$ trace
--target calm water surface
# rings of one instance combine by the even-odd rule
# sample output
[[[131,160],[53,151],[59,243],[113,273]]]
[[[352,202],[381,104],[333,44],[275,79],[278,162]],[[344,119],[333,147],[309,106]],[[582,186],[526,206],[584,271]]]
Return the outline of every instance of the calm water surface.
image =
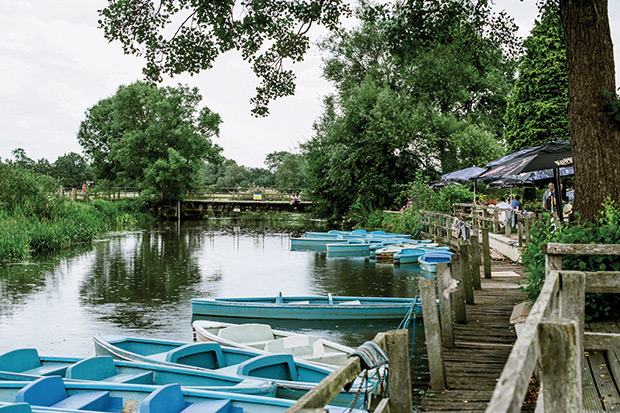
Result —
[[[290,251],[289,243],[291,231],[256,225],[243,225],[227,220],[183,223],[180,230],[173,224],[150,230],[111,234],[88,247],[34,259],[29,263],[0,266],[0,352],[20,347],[35,347],[44,355],[87,356],[95,354],[91,336],[104,333],[147,336],[187,341],[192,341],[190,298],[198,297],[274,296],[280,291],[285,295],[327,295],[414,297],[417,293],[417,281],[419,274],[408,266],[396,267],[390,264],[380,264],[365,258],[334,258],[321,251]],[[397,328],[399,323],[342,323],[314,324],[287,321],[273,326],[313,334],[355,346],[373,338],[377,332]],[[416,324],[414,354],[412,365],[414,395],[420,389],[426,389],[428,378],[423,331],[420,319]]]

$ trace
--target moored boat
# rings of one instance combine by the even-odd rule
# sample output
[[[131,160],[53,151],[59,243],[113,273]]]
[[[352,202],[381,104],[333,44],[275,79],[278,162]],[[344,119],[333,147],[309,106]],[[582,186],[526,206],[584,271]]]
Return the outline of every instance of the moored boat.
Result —
[[[347,244],[348,240],[339,236],[335,238],[290,238],[290,246],[291,250],[315,250],[326,251],[326,244],[343,243]]]
[[[276,396],[280,398],[297,399],[314,387],[322,380],[330,374],[333,370],[294,359],[291,354],[264,354],[254,351],[222,346],[215,342],[187,343],[166,340],[99,335],[93,338],[97,355],[109,355],[115,358],[151,364],[155,364],[211,371],[234,376],[268,380],[277,384]],[[366,387],[355,383],[350,393],[343,391],[333,400],[332,404],[346,406],[358,399],[364,399],[356,393],[372,391],[373,386],[369,383]]]
[[[76,412],[80,411],[97,412],[152,413],[184,413],[197,412],[204,413],[227,412],[260,413],[283,412],[292,406],[293,401],[274,398],[222,392],[215,392],[183,388],[177,384],[161,386],[96,382],[71,382],[63,379],[59,376],[47,376],[32,382],[16,382],[6,381],[0,382],[0,400],[5,402],[9,400],[19,403],[27,403],[32,406],[34,412]],[[343,412],[342,408],[326,406],[330,412]]]
[[[197,341],[214,342],[227,346],[268,353],[288,353],[299,359],[326,367],[333,368],[343,363],[354,350],[353,348],[337,343],[308,335],[273,329],[269,325],[254,323],[237,324],[206,320],[197,320],[192,323]]]
[[[98,381],[114,383],[124,383],[158,385],[164,385],[172,383],[178,383],[183,386],[215,391],[221,391],[270,396],[274,396],[276,392],[276,385],[264,380],[231,376],[208,371],[201,371],[173,366],[152,365],[115,360],[108,356],[99,356],[87,358],[53,357],[39,355],[37,350],[33,348],[22,348],[10,351],[0,355],[0,380],[33,381],[43,376],[59,375],[73,381]]]
[[[280,295],[273,297],[206,298],[191,298],[192,314],[198,316],[211,316],[256,319],[330,320],[385,320],[392,319],[401,320],[409,314],[411,310],[421,314],[421,302],[412,298],[338,296],[294,296],[288,297]]]
[[[418,260],[421,269],[428,272],[435,273],[436,271],[436,263],[450,263],[452,253],[449,251],[432,251],[434,252],[429,252],[419,257]]]
[[[428,252],[423,249],[419,248],[412,248],[408,247],[402,249],[394,254],[393,258],[394,264],[406,264],[411,263],[418,264],[418,258]]]

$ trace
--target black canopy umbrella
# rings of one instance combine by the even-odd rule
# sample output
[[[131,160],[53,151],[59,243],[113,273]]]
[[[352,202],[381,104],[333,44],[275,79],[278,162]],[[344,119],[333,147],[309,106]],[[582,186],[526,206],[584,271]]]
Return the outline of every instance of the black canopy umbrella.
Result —
[[[534,183],[532,181],[509,177],[505,177],[494,181],[488,184],[486,188],[500,188],[504,189],[505,188],[534,187]]]
[[[441,176],[441,180],[456,181],[466,181],[475,179],[488,169],[475,166],[472,167],[448,173]]]
[[[476,167],[478,166],[472,166],[474,167],[467,168],[442,175],[441,178],[442,181],[463,181],[474,180],[474,201],[475,203],[476,191],[476,185],[475,181],[482,173],[486,171],[486,168]]]
[[[559,179],[560,175],[559,168],[572,166],[572,151],[570,142],[556,140],[552,140],[545,144],[525,149],[506,156],[495,161],[490,162],[487,166],[492,166],[488,171],[480,175],[478,179],[485,180],[498,179],[503,177],[517,175],[521,173],[548,170],[553,170],[553,175],[557,188],[555,192],[556,202],[556,206],[560,219],[562,219],[562,214],[561,201],[559,197],[560,184]]]

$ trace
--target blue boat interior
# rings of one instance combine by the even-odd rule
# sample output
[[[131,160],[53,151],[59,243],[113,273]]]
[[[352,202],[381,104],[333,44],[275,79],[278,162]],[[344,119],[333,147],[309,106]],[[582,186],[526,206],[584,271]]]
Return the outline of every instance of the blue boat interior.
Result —
[[[10,351],[1,355],[0,356],[0,371],[4,371],[18,373],[41,376],[50,375],[64,375],[68,365],[43,365],[39,356],[38,351],[34,348],[23,348]]]
[[[97,356],[84,359],[68,367],[65,376],[68,379],[102,381],[116,383],[149,384],[154,384],[154,375],[153,371],[141,371],[120,373],[116,367],[113,358],[109,356]]]
[[[297,369],[292,355],[288,354],[265,354],[243,362],[236,366],[236,373],[243,376],[247,376],[265,378],[276,380],[299,381]]]
[[[13,404],[6,404],[0,405],[0,412],[3,413],[31,413],[32,411],[30,405],[27,403],[15,403]]]
[[[219,343],[209,342],[202,343],[188,344],[177,348],[166,353],[165,361],[167,362],[188,365],[210,369],[218,369],[226,366],[224,356]]]
[[[170,384],[159,388],[144,399],[140,407],[140,413],[242,413],[244,408],[232,406],[232,402],[226,399],[210,400],[193,403],[188,403],[184,400],[181,388],[178,384]]]
[[[104,412],[122,412],[123,398],[110,396],[109,391],[89,391],[68,396],[63,380],[60,376],[51,376],[41,378],[20,389],[16,395],[15,401],[28,403],[34,406],[41,406],[65,409],[80,410],[88,410]]]

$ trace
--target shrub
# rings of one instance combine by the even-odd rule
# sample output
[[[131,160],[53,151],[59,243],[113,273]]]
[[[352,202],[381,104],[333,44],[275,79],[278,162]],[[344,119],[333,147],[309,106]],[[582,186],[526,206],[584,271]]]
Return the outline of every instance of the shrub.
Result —
[[[525,269],[525,281],[521,288],[526,294],[529,300],[533,301],[538,297],[545,278],[545,257],[542,251],[542,244],[552,242],[569,244],[574,243],[597,244],[620,244],[620,208],[613,201],[608,200],[595,223],[577,223],[565,225],[558,229],[548,228],[535,228],[531,230],[531,239],[527,244],[523,254],[523,262]],[[620,317],[620,295],[614,294],[586,294],[586,320],[616,318]],[[563,269],[585,271],[620,271],[620,261],[617,256],[565,256],[563,260]]]

